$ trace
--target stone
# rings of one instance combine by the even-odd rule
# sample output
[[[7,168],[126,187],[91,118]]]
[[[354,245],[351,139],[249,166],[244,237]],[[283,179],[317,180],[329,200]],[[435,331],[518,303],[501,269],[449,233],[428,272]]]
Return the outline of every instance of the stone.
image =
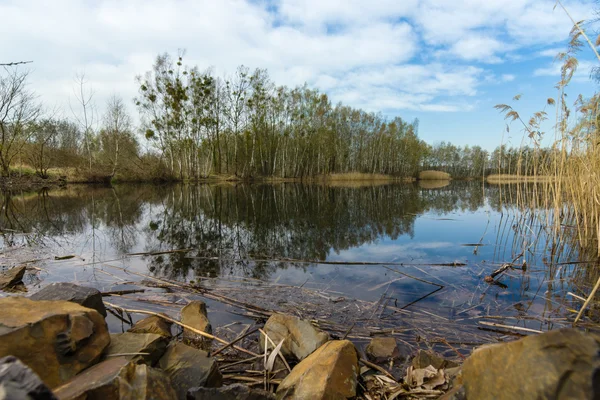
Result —
[[[5,399],[19,399],[42,400],[56,400],[55,396],[36,374],[19,360],[11,355],[0,359],[0,398]]]
[[[347,340],[334,340],[324,344],[298,364],[280,384],[276,393],[276,399],[294,399],[298,400],[327,399],[347,399],[356,397],[356,388],[359,371],[358,354],[353,344]]]
[[[181,322],[194,328],[207,333],[212,334],[212,327],[208,318],[206,304],[201,301],[195,300],[186,305],[181,311]],[[184,328],[183,333],[184,342],[189,345],[206,351],[210,351],[212,340],[199,335]]]
[[[0,357],[12,355],[18,358],[38,375],[48,387],[53,388],[65,382],[81,371],[97,362],[110,341],[105,319],[96,311],[68,301],[35,301],[22,297],[8,297],[0,299]]]
[[[451,360],[447,360],[431,351],[419,349],[416,356],[413,359],[411,363],[414,369],[422,369],[426,368],[430,365],[439,370],[439,369],[454,368],[458,366],[459,364]]]
[[[70,283],[62,282],[60,283],[53,283],[43,288],[39,291],[29,296],[30,299],[35,300],[61,300],[74,302],[84,307],[95,309],[104,317],[108,316],[102,299],[102,295],[100,291],[94,288],[80,286]]]
[[[366,349],[366,354],[369,359],[370,360],[376,363],[382,363],[386,362],[390,360],[394,360],[399,359],[401,355],[396,342],[395,338],[391,337],[374,337],[369,344]]]
[[[168,378],[164,372],[150,367],[144,364],[137,364],[125,357],[115,357],[98,364],[86,370],[55,390],[55,393],[59,400],[84,400],[88,399],[117,400],[127,399],[136,400],[170,400],[177,396]]]
[[[187,390],[193,387],[218,387],[222,385],[222,376],[218,368],[217,362],[204,351],[188,346],[180,342],[173,342],[168,346],[167,350],[159,362],[158,365],[169,377],[173,386],[176,390],[177,398],[181,400],[186,399]]]
[[[136,333],[151,333],[160,335],[167,338],[171,338],[172,336],[171,328],[172,324],[171,322],[157,316],[150,316],[139,321],[135,323],[133,327],[127,331],[129,332]]]
[[[462,381],[467,399],[596,399],[600,398],[600,336],[586,333],[573,329],[560,329],[533,336],[529,336],[514,342],[484,346],[475,350],[462,366]]]
[[[300,361],[304,359],[313,352],[327,342],[330,339],[328,334],[316,328],[309,322],[289,315],[281,314],[273,314],[267,321],[263,329],[276,346],[283,339],[285,339],[281,349],[282,354],[286,357],[290,357]],[[265,337],[261,333],[260,343],[261,351],[264,351]],[[275,347],[269,341],[268,348],[271,349]]]
[[[187,395],[187,400],[275,400],[275,396],[271,393],[260,389],[252,389],[245,385],[241,384],[234,384],[218,388],[213,388],[197,387],[189,389]]]
[[[19,266],[0,273],[0,290],[11,292],[25,292],[26,289],[22,280],[26,270],[26,266]]]
[[[155,365],[165,352],[168,344],[167,339],[160,335],[149,333],[145,334],[141,333],[136,333],[126,332],[119,334],[111,334],[111,342],[106,352],[106,357],[118,355],[123,355],[127,354],[126,357],[137,362],[142,362],[151,366]],[[135,355],[133,354],[146,353],[148,355]]]

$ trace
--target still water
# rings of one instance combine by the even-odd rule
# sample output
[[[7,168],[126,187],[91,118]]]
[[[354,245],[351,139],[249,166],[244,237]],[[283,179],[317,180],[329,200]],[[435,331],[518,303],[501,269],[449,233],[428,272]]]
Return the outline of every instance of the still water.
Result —
[[[76,186],[33,193],[4,193],[0,218],[2,264],[8,266],[26,262],[35,267],[26,282],[31,292],[51,282],[66,281],[96,287],[104,292],[134,288],[148,276],[180,282],[201,282],[216,289],[229,288],[229,295],[271,309],[299,304],[275,294],[267,295],[255,284],[259,281],[282,287],[301,288],[328,300],[331,308],[345,310],[336,319],[357,318],[371,325],[400,327],[410,317],[401,312],[419,313],[424,336],[444,323],[448,331],[470,328],[484,333],[483,320],[538,330],[567,326],[579,304],[566,293],[583,289],[573,277],[579,276],[577,265],[561,264],[578,259],[575,250],[565,246],[558,248],[545,242],[539,222],[524,215],[515,205],[511,186],[493,186],[477,182],[456,182],[430,185],[404,184],[332,186],[295,184],[149,185],[119,185],[112,187]],[[162,288],[143,293],[144,307],[177,314],[167,303],[181,304],[191,296],[166,295]],[[247,319],[211,300],[213,326]],[[507,270],[493,285],[483,279],[505,263],[514,261],[517,268]],[[141,308],[135,296],[124,296],[110,301]],[[359,305],[372,304],[366,313]],[[62,261],[55,257],[76,256]],[[343,305],[351,299],[358,305]],[[519,269],[526,260],[526,270]],[[412,338],[416,333],[407,329]]]

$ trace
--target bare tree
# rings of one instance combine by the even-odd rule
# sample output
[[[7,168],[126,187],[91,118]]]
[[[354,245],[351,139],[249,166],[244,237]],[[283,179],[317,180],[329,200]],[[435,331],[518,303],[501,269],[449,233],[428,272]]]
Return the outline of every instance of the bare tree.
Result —
[[[10,172],[10,167],[14,157],[18,154],[34,131],[31,126],[41,114],[41,105],[37,103],[35,95],[27,89],[28,72],[23,72],[14,68],[4,67],[4,74],[0,74],[0,165],[3,176],[8,176]]]
[[[125,104],[122,98],[114,94],[107,102],[107,108],[104,117],[104,128],[101,134],[101,139],[103,150],[111,166],[111,176],[115,175],[117,168],[122,144],[128,138],[131,133],[131,128],[132,124],[130,115],[127,112]]]
[[[87,83],[84,72],[80,74],[76,74],[75,79],[74,95],[80,108],[80,112],[76,112],[72,106],[70,105],[71,112],[83,132],[83,136],[85,148],[87,154],[90,174],[92,171],[93,157],[92,144],[94,136],[95,110],[93,99],[94,93],[91,87],[86,87]]]

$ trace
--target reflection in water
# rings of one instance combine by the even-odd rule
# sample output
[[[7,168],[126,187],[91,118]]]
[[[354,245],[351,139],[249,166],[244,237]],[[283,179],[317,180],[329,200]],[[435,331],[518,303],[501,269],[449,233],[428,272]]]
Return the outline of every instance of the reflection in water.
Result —
[[[175,185],[171,186],[121,185],[113,187],[73,186],[64,189],[28,194],[3,194],[0,219],[3,247],[28,245],[48,254],[76,254],[87,260],[85,264],[46,265],[48,280],[93,279],[93,285],[109,290],[115,286],[114,269],[104,281],[89,267],[91,262],[114,260],[123,268],[182,281],[196,280],[200,277],[244,277],[271,281],[298,287],[326,288],[363,301],[380,302],[385,298],[384,309],[427,309],[443,319],[476,323],[477,315],[512,312],[519,316],[533,312],[543,315],[563,315],[566,291],[573,290],[569,277],[579,273],[576,265],[560,265],[556,263],[577,259],[577,248],[540,240],[544,227],[515,205],[520,195],[513,186],[489,186],[480,182],[453,181],[443,187],[423,188],[416,184],[397,184],[350,187],[294,184],[260,185]],[[482,279],[502,264],[517,259],[527,261],[527,270],[510,270],[502,279],[502,285],[489,286]],[[355,261],[385,263],[380,266],[343,265]],[[123,255],[140,252],[162,254],[133,258]],[[439,263],[467,264],[459,268],[433,266]],[[132,274],[118,277],[122,283],[132,279]],[[337,262],[331,265],[293,260]],[[184,252],[168,252],[177,249],[191,249]],[[526,186],[527,191],[535,191],[535,186]],[[382,310],[378,317],[388,318]]]

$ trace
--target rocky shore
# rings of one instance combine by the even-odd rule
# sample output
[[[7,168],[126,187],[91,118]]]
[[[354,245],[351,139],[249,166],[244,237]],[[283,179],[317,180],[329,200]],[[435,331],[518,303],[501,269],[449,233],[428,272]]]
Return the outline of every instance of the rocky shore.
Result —
[[[448,399],[591,399],[600,397],[600,337],[573,329],[564,329],[526,337],[517,341],[480,347],[461,363],[443,358],[431,351],[420,350],[415,354],[405,354],[394,337],[376,336],[363,348],[342,337],[335,339],[309,322],[287,314],[273,314],[269,319],[230,343],[214,336],[206,305],[202,301],[192,300],[182,309],[178,321],[159,313],[139,320],[122,333],[109,333],[105,318],[108,312],[119,314],[119,309],[104,301],[99,290],[66,283],[48,285],[28,298],[13,294],[0,300],[0,399],[196,399],[373,399],[443,398]],[[19,269],[4,275],[4,289],[18,287]],[[257,338],[242,348],[243,339],[254,333]],[[121,319],[130,321],[130,317],[122,312]],[[225,357],[229,357],[228,363],[219,363]],[[231,362],[234,354],[241,361]]]

